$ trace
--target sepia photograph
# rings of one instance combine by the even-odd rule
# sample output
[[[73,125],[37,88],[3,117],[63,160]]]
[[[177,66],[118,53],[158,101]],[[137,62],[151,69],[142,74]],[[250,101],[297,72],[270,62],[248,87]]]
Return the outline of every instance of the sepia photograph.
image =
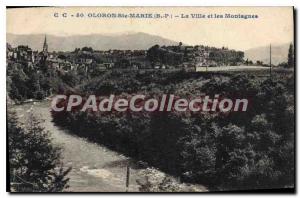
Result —
[[[6,99],[7,191],[13,193],[36,192],[159,193],[272,192],[295,193],[295,154],[295,108],[296,104],[295,97],[295,11],[294,7],[131,7],[8,7],[6,9]]]

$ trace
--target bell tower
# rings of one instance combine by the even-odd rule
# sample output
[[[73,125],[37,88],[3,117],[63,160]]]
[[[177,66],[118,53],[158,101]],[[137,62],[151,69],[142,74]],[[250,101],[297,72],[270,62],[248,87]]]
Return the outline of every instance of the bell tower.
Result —
[[[45,35],[43,47],[43,51],[44,55],[48,54],[48,46],[47,42],[46,35]]]
[[[41,61],[44,62],[45,62],[48,56],[48,46],[47,42],[46,35],[45,35],[43,47],[43,49],[40,53]]]

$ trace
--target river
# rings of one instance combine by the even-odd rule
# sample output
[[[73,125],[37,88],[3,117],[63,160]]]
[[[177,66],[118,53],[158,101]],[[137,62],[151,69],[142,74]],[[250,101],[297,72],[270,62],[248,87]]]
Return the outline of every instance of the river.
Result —
[[[65,191],[80,192],[124,192],[127,190],[130,192],[134,192],[138,191],[138,185],[135,180],[142,178],[140,172],[144,170],[131,168],[130,170],[129,189],[126,188],[126,181],[127,165],[132,163],[130,158],[99,145],[88,141],[87,140],[71,134],[56,126],[54,124],[51,120],[50,107],[49,101],[44,101],[42,102],[36,102],[19,105],[15,105],[13,108],[21,121],[31,112],[38,118],[44,121],[41,125],[46,128],[44,129],[49,131],[53,139],[53,143],[61,147],[62,147],[62,159],[64,166],[73,168],[68,175],[70,179],[69,186]],[[201,191],[207,190],[202,186],[197,185],[197,189]]]

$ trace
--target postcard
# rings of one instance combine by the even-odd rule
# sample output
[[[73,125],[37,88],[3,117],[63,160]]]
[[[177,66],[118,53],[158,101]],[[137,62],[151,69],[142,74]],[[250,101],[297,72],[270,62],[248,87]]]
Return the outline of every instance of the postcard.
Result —
[[[6,46],[7,153],[7,192],[150,192],[188,192],[192,193],[229,192],[295,192],[295,84],[294,7],[7,7]]]

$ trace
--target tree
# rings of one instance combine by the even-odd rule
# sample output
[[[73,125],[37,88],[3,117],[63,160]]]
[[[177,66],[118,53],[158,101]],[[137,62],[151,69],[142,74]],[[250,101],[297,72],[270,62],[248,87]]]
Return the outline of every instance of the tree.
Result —
[[[258,189],[294,187],[294,100],[294,94],[293,77],[281,78],[263,79],[249,74],[230,75],[214,74],[199,77],[183,72],[138,72],[112,71],[90,82],[81,88],[81,92],[86,93],[93,92],[99,95],[106,95],[113,94],[123,96],[131,94],[147,93],[150,97],[158,98],[163,93],[171,93],[180,97],[194,96],[203,93],[210,95],[217,93],[226,98],[248,98],[250,102],[246,112],[238,112],[214,115],[208,114],[201,114],[201,116],[187,112],[180,114],[173,112],[154,112],[150,114],[146,112],[135,114],[128,112],[124,114],[100,114],[96,116],[82,111],[62,112],[53,114],[54,122],[71,130],[75,134],[105,145],[111,148],[164,171],[169,174],[177,176],[185,182],[198,183],[206,186],[213,190]],[[177,189],[172,187],[168,179],[153,185],[149,178],[147,182],[139,183],[142,191],[167,191]],[[203,80],[207,81],[203,86]],[[156,50],[152,49],[153,55]]]
[[[290,68],[294,67],[294,51],[293,44],[290,44],[288,54],[288,67],[292,67]]]
[[[78,85],[79,80],[79,76],[73,71],[70,71],[61,76],[62,81],[68,85],[72,87],[74,87],[77,83]]]
[[[93,52],[93,51],[92,47],[84,47],[83,46],[82,51]]]
[[[17,120],[16,114],[12,112],[8,112],[7,125],[7,129],[9,136],[9,143],[8,141],[9,148],[10,176],[11,190],[13,191],[28,192],[54,192],[61,191],[66,188],[69,180],[66,176],[72,168],[64,169],[60,160],[61,153],[59,147],[53,146],[49,132],[44,130],[44,128],[40,126],[40,121],[30,114],[26,126],[20,124]]]

